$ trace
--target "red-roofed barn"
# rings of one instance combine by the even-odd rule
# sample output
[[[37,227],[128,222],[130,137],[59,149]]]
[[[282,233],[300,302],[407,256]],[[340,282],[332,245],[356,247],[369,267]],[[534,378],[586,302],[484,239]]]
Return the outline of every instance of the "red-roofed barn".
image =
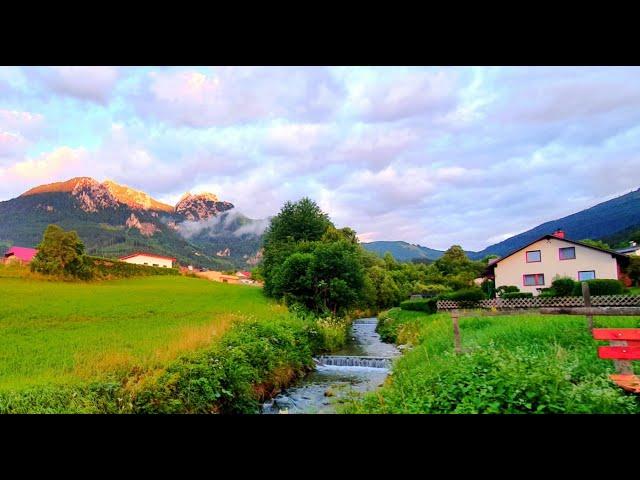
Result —
[[[4,255],[3,259],[4,263],[10,263],[15,262],[22,263],[26,264],[31,262],[39,250],[32,248],[15,246],[10,248]]]

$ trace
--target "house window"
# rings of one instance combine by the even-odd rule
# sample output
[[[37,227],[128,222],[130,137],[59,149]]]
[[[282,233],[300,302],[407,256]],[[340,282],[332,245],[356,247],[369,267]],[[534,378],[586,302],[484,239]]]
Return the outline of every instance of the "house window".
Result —
[[[591,280],[596,278],[595,273],[595,271],[591,270],[593,271],[579,271],[578,274],[578,281],[584,281]]]
[[[526,262],[528,263],[537,262],[541,262],[541,251],[539,250],[534,250],[532,251],[527,251],[526,254]]]
[[[574,259],[576,258],[575,251],[575,247],[567,247],[565,248],[560,248],[559,251],[559,259],[562,260]]]
[[[544,274],[540,273],[541,274],[527,274],[523,275],[523,285],[526,286],[531,286],[544,285]]]

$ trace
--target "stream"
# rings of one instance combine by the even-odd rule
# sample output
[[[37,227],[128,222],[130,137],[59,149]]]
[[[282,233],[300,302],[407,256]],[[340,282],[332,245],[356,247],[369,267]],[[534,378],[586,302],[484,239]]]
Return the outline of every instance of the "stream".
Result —
[[[312,372],[261,406],[263,414],[291,413],[302,414],[314,414],[335,413],[337,405],[355,392],[364,392],[374,390],[380,387],[389,373],[392,359],[400,354],[393,344],[383,343],[375,330],[377,323],[377,318],[364,318],[353,321],[350,331],[349,339],[344,348],[334,354],[316,357],[316,370]]]

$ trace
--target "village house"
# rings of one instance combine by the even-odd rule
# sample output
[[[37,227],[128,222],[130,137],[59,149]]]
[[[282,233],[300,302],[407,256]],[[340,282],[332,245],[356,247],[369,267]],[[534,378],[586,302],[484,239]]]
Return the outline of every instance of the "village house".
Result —
[[[543,288],[549,288],[556,277],[568,277],[579,282],[594,279],[618,279],[629,285],[629,278],[622,272],[629,260],[628,256],[612,250],[604,249],[566,238],[562,229],[544,236],[499,259],[492,259],[487,266],[485,277],[494,279],[495,287],[514,285],[524,292],[530,292],[537,296]]]
[[[622,249],[616,249],[616,252],[627,255],[633,255],[637,256],[640,255],[640,245],[639,245],[634,241],[630,241],[630,246]]]
[[[120,257],[119,260],[128,263],[168,268],[172,268],[174,262],[177,258],[142,252],[137,252],[132,254]]]
[[[3,262],[7,264],[16,262],[17,263],[27,264],[31,262],[39,250],[32,248],[15,246],[8,249],[5,253],[3,257]]]

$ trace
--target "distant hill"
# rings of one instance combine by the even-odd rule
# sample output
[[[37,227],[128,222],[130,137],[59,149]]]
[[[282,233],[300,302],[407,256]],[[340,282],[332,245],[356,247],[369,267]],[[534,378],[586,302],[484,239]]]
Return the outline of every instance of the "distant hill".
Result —
[[[564,230],[567,238],[578,240],[587,239],[601,239],[613,245],[622,241],[632,232],[640,229],[640,188],[622,196],[606,201],[589,208],[562,218],[546,222],[531,229],[488,247],[479,252],[467,251],[467,255],[474,260],[478,260],[492,254],[502,256],[527,244],[544,235],[549,234],[558,229]],[[365,248],[382,256],[387,251],[391,252],[395,259],[402,261],[410,261],[414,259],[424,259],[435,260],[443,255],[443,251],[415,245],[402,241],[376,241],[362,244]],[[460,239],[458,244],[464,244],[464,239]]]
[[[473,259],[480,259],[487,255],[492,254],[502,256],[521,247],[545,234],[549,234],[558,229],[564,230],[567,238],[576,240],[587,239],[601,239],[612,236],[621,231],[640,225],[640,188],[622,196],[606,201],[589,208],[562,218],[544,223],[527,231],[490,246],[479,252],[468,252],[469,257]]]
[[[47,225],[54,223],[66,229],[75,229],[85,244],[87,253],[115,258],[139,250],[174,256],[183,264],[220,269],[245,268],[257,264],[265,220],[253,220],[237,212],[230,202],[220,201],[211,193],[185,194],[174,207],[155,200],[145,193],[110,181],[100,182],[88,177],[78,177],[66,181],[34,187],[16,198],[0,203],[0,248],[16,245],[35,247],[40,241]]]
[[[373,242],[361,243],[364,248],[381,256],[383,256],[386,252],[390,252],[397,261],[410,261],[414,259],[419,259],[436,260],[442,256],[444,252],[442,251],[408,243],[403,241],[377,241]]]

